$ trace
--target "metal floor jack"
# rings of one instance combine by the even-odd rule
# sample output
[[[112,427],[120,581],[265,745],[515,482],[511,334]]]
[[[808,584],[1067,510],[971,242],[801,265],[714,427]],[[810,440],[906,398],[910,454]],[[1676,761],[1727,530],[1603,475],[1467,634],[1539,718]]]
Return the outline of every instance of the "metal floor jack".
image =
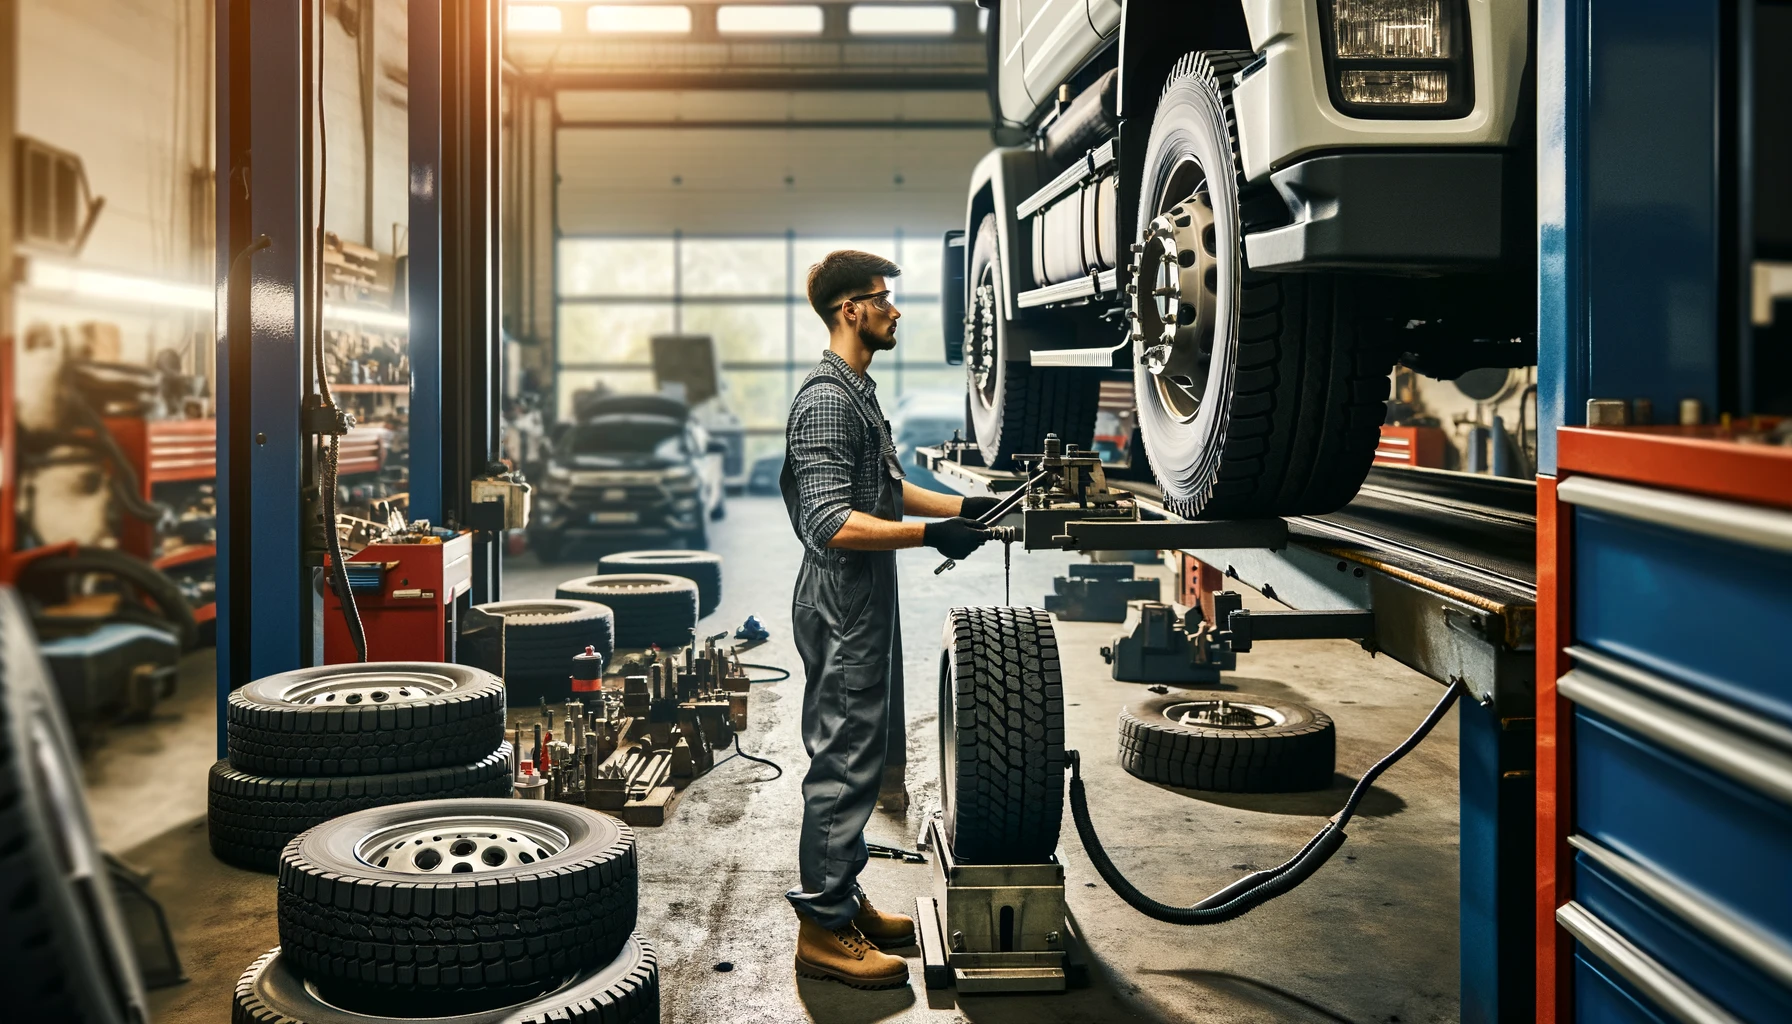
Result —
[[[929,817],[918,845],[933,852],[933,895],[916,898],[916,933],[923,960],[925,985],[930,991],[954,987],[963,994],[1053,992],[1086,985],[1088,973],[1083,947],[1066,914],[1063,865],[1055,856],[1048,863],[1009,865],[972,865],[958,862],[946,837],[938,810]]]

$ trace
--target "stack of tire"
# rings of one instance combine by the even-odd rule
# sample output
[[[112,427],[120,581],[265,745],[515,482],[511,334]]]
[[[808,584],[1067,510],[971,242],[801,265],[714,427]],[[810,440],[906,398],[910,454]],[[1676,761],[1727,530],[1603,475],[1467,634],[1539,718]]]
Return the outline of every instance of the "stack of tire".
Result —
[[[686,578],[692,581],[698,588],[698,617],[703,618],[712,614],[719,606],[722,590],[722,557],[706,551],[670,550],[645,550],[605,555],[598,560],[597,574],[605,575],[652,573]]]
[[[424,1019],[490,1024],[557,1021],[587,1024],[655,1024],[660,1018],[655,950],[635,930],[638,900],[635,837],[630,827],[600,812],[553,802],[467,799],[428,801],[363,810],[319,825],[294,839],[280,856],[278,892],[279,946],[256,961],[237,983],[232,1024],[387,1024]]]
[[[492,602],[477,606],[479,610],[502,617],[504,624],[504,681],[512,708],[532,705],[544,699],[555,704],[572,698],[570,679],[575,666],[573,659],[590,647],[602,657],[605,667],[610,663],[616,644],[616,616],[610,607],[591,598],[554,598]]]
[[[253,870],[273,872],[288,841],[321,822],[360,810],[412,801],[457,797],[507,797],[512,791],[511,749],[505,741],[505,689],[498,677],[474,668],[454,664],[391,662],[317,667],[282,673],[250,683],[229,694],[226,717],[227,757],[211,766],[208,790],[208,821],[211,850],[222,861]]]
[[[562,600],[600,602],[614,613],[615,646],[622,649],[669,648],[691,643],[699,615],[699,585],[688,578],[669,574],[636,572],[593,575],[566,581],[557,586],[556,598]]]

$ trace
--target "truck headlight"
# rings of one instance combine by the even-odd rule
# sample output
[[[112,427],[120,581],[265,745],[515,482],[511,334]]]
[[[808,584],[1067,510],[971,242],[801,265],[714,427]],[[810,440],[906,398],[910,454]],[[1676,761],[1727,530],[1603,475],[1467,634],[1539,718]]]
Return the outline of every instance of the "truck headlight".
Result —
[[[1468,24],[1464,0],[1319,0],[1330,98],[1340,111],[1354,116],[1404,119],[1461,117],[1473,107],[1468,40]]]

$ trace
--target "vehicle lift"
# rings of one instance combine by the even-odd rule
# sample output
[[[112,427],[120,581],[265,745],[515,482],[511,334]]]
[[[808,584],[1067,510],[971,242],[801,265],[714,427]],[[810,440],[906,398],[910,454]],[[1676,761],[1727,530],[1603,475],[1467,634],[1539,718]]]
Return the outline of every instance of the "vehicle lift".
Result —
[[[1460,701],[1462,1000],[1464,1021],[1516,1019],[1530,1009],[1529,900],[1532,891],[1530,702],[1535,587],[1477,566],[1459,548],[1477,546],[1476,529],[1523,534],[1535,521],[1492,507],[1508,499],[1474,490],[1492,485],[1475,481],[1421,482],[1448,493],[1384,496],[1373,474],[1363,496],[1340,516],[1228,521],[1186,521],[1165,511],[1150,488],[1119,480],[1112,488],[1099,457],[1048,437],[1043,454],[1016,457],[1021,473],[986,469],[976,444],[956,439],[916,451],[916,460],[955,490],[1004,498],[986,519],[1000,527],[996,539],[1032,550],[1094,551],[1168,549],[1191,555],[1200,575],[1199,598],[1180,616],[1164,605],[1142,607],[1132,654],[1171,683],[1211,683],[1257,643],[1275,639],[1350,639],[1407,665],[1469,698]],[[1064,911],[1062,858],[1043,865],[968,865],[956,860],[935,816],[924,827],[916,845],[935,851],[933,894],[917,899],[917,929],[929,989],[956,986],[960,992],[1061,991],[1085,975],[1080,945]],[[1442,526],[1432,552],[1419,539],[1390,528],[1383,537],[1363,525],[1378,502],[1444,514],[1453,504],[1472,510]],[[1243,609],[1239,595],[1220,589],[1228,576],[1294,608],[1282,612]],[[1445,701],[1408,744],[1417,741],[1449,704]],[[1243,891],[1255,874],[1209,898]],[[1358,791],[1392,761],[1384,760],[1367,773]],[[1137,908],[1150,899],[1135,892],[1125,898]]]

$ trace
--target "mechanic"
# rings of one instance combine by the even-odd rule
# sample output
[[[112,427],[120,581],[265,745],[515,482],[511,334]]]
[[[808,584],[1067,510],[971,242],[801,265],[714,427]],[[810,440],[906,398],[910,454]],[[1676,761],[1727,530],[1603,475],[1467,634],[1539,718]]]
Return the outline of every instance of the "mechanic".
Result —
[[[996,498],[950,496],[907,482],[867,370],[875,354],[896,347],[899,314],[888,283],[901,272],[894,262],[868,253],[845,250],[830,253],[808,271],[808,299],[829,330],[829,349],[797,390],[788,419],[786,461],[779,483],[793,527],[806,548],[793,595],[793,634],[807,674],[801,726],[810,763],[803,785],[804,810],[799,849],[801,887],[787,893],[801,920],[794,962],[798,976],[836,980],[862,989],[907,986],[907,961],[880,951],[914,942],[913,919],[876,910],[856,882],[868,858],[863,831],[876,804],[889,745],[905,743],[895,550],[928,545],[950,558],[965,558],[988,539],[987,527],[972,521],[994,508]],[[902,521],[905,514],[943,518],[923,524]]]

